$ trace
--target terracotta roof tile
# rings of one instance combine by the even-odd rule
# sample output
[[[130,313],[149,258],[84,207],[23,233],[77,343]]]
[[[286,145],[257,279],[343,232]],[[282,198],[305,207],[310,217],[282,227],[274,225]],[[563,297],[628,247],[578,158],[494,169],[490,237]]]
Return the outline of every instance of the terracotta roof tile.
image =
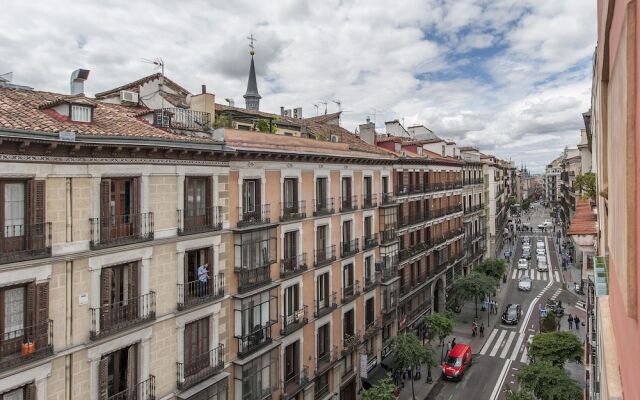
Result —
[[[118,93],[122,90],[128,90],[138,92],[140,86],[146,83],[162,77],[162,73],[157,73],[142,78],[137,80],[112,89],[95,94],[96,99],[100,99]],[[164,79],[164,84],[177,92],[185,95],[190,94],[190,92],[170,79],[165,76]]]
[[[570,226],[567,233],[569,235],[593,235],[597,234],[597,217],[592,208],[589,200],[578,197],[576,200],[576,210],[570,223]]]

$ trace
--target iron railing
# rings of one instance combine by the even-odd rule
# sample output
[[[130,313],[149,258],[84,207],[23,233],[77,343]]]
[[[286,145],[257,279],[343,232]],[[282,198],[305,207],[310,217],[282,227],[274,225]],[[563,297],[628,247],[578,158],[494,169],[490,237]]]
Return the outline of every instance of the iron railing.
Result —
[[[180,108],[162,108],[155,111],[154,125],[163,128],[168,128],[199,131],[208,131],[211,127],[211,113],[200,111],[195,111],[190,109]]]
[[[363,286],[363,290],[365,293],[371,290],[377,286],[378,282],[376,279],[376,275],[375,274],[373,275],[364,277]]]
[[[0,371],[10,368],[42,358],[53,353],[53,321],[49,320],[45,320],[19,329],[9,330],[0,334]]]
[[[358,239],[354,239],[346,242],[341,242],[340,249],[341,257],[347,257],[353,255],[359,251],[359,241]]]
[[[238,357],[244,357],[265,346],[272,342],[272,338],[271,334],[273,321],[269,321],[265,326],[258,325],[251,331],[253,332],[240,336],[236,336],[238,343]]]
[[[335,245],[330,246],[325,248],[314,249],[314,267],[320,267],[325,266],[330,264],[336,260],[336,256]]]
[[[428,219],[433,219],[441,217],[445,215],[446,215],[446,208],[444,207],[442,207],[438,209],[432,209],[428,211]]]
[[[401,196],[405,195],[409,193],[409,186],[407,185],[397,185],[396,188],[395,192],[396,196]]]
[[[307,305],[303,305],[301,309],[293,311],[292,315],[283,315],[282,318],[280,334],[283,336],[291,333],[308,323],[308,309]]]
[[[47,257],[51,256],[51,246],[52,238],[50,221],[45,223],[10,225],[5,226],[0,237],[0,263],[5,263]]]
[[[304,200],[293,202],[280,202],[281,210],[280,221],[282,222],[295,220],[302,219],[306,218],[306,201]]]
[[[238,292],[243,293],[264,285],[271,282],[271,275],[270,277],[271,268],[270,264],[255,268],[244,268],[236,269],[236,273],[238,274]]]
[[[214,207],[208,207],[196,210],[177,210],[178,218],[178,235],[185,235],[206,232],[214,231],[222,229],[222,206],[216,206]]]
[[[398,238],[397,232],[395,226],[385,226],[383,230],[380,233],[381,239],[381,243],[384,244],[390,243],[396,241]]]
[[[340,197],[340,212],[354,211],[357,207],[358,202],[358,198],[357,194],[352,196]]]
[[[131,389],[128,388],[116,394],[107,397],[107,400],[155,400],[155,376],[150,375],[147,379],[137,384]]]
[[[341,357],[337,346],[334,345],[332,349],[328,350],[321,354],[318,354],[316,358],[316,377],[321,374],[328,370],[330,366],[337,362]]]
[[[252,210],[248,210],[242,207],[238,207],[238,221],[237,226],[242,227],[270,223],[270,204],[264,204],[262,205],[255,205]]]
[[[378,246],[378,233],[374,233],[367,236],[363,236],[362,240],[363,242],[363,250],[369,249]]]
[[[283,392],[281,398],[288,399],[300,392],[310,381],[310,378],[308,372],[308,366],[304,366],[301,370],[284,380],[282,385],[283,387]]]
[[[192,386],[216,374],[224,369],[224,344],[219,344],[218,346],[205,353],[197,355],[191,359],[187,360],[183,363],[177,362],[177,385],[178,389],[182,390]]]
[[[137,213],[117,215],[95,218],[90,218],[91,239],[90,246],[93,249],[120,245],[150,240],[154,239],[154,225],[153,212]]]
[[[178,284],[178,302],[177,306],[178,310],[182,310],[204,303],[224,297],[225,291],[225,277],[223,272],[213,276],[205,282],[202,282],[198,280],[192,281],[182,284]]]
[[[462,211],[463,207],[462,204],[460,204],[456,206],[447,207],[446,212],[448,213],[446,214],[451,214],[456,213]]]
[[[325,199],[314,199],[314,216],[328,215],[335,212],[334,198],[327,198]]]
[[[387,192],[385,193],[381,193],[381,204],[384,205],[390,205],[395,203],[395,199],[393,195],[393,193]]]
[[[295,256],[287,258],[281,259],[280,263],[281,269],[280,274],[281,278],[292,276],[304,272],[307,268],[306,253],[302,253],[302,254]]]
[[[111,304],[107,304],[100,307],[91,309],[92,319],[92,326],[90,334],[90,339],[95,340],[126,329],[133,326],[155,319],[156,312],[155,308],[156,304],[156,299],[155,292],[151,291],[146,294]]]
[[[337,295],[335,291],[333,291],[330,296],[322,300],[314,300],[314,317],[318,318],[327,314],[337,307]]]
[[[386,262],[383,261],[376,263],[376,269],[380,272],[380,276],[381,282],[385,282],[398,276],[397,271],[398,273],[398,264],[396,263],[394,257],[394,261]]]
[[[359,286],[359,282],[357,279],[353,284],[342,288],[342,304],[345,304],[351,301],[356,297],[360,295]]]
[[[370,193],[368,194],[363,194],[362,199],[362,208],[365,209],[377,207],[377,198],[376,194],[372,194]]]

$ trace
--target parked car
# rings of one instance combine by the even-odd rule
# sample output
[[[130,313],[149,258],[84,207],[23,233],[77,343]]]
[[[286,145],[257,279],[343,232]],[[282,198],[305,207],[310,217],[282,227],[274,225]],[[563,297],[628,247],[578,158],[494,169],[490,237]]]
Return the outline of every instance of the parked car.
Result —
[[[538,271],[545,272],[543,271],[548,271],[548,266],[547,262],[546,257],[542,256],[538,256],[537,259],[537,267]]]
[[[546,254],[545,250],[543,249],[537,249],[536,252],[537,256],[545,256]]]
[[[529,244],[530,242],[530,238],[527,236],[523,236],[522,239],[522,243],[525,244]]]
[[[521,306],[517,304],[508,304],[501,318],[504,324],[513,325],[517,325],[521,316],[522,312],[521,310]]]
[[[522,270],[526,270],[529,268],[529,264],[526,258],[521,258],[518,260],[517,269],[519,270],[524,269]]]
[[[528,275],[524,274],[519,280],[518,287],[519,290],[525,291],[529,291],[531,290],[532,282]]]
[[[444,379],[461,380],[467,369],[471,366],[473,359],[471,348],[468,344],[458,343],[450,350],[442,367],[442,375]]]
[[[524,248],[522,253],[522,257],[528,260],[531,259],[531,255],[530,250],[529,248]]]
[[[539,249],[543,249],[543,251],[546,247],[545,243],[543,241],[539,241],[537,242],[536,243],[536,248]]]

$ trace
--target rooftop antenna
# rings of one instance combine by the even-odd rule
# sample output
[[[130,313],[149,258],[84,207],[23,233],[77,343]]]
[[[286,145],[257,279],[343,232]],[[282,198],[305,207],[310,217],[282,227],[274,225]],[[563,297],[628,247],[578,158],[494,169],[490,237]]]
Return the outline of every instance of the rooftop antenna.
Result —
[[[338,107],[340,113],[342,110],[341,105],[341,101],[340,99],[336,99],[331,102],[335,103]]]
[[[316,116],[320,115],[319,114],[319,106],[317,103],[315,104],[312,105],[316,108]]]
[[[161,73],[161,81],[159,87],[159,92],[162,92],[162,90],[164,83],[164,77],[165,73],[164,69],[165,65],[163,59],[159,57],[157,57],[153,59],[146,59],[144,58],[140,60],[145,63],[152,64],[155,66],[155,69],[160,69]],[[164,97],[160,95],[161,99],[161,106],[164,113],[165,106],[164,101]],[[164,121],[164,114],[162,117]]]
[[[324,104],[325,108],[324,112],[325,116],[327,113],[327,106],[328,102],[326,101],[321,101],[318,103],[323,104]]]

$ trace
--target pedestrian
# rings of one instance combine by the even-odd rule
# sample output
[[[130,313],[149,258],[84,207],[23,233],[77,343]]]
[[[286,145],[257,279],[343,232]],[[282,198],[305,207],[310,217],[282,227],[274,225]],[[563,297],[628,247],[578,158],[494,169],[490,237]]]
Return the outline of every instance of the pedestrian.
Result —
[[[456,343],[455,342],[456,338],[454,337],[451,342],[451,349],[453,349],[453,347],[454,347]]]
[[[209,278],[208,271],[207,266],[208,268],[208,264],[205,263],[198,267],[197,271],[199,284],[199,297],[204,297],[207,295],[208,289],[208,282]]]
[[[399,387],[400,385],[399,374],[397,369],[395,369],[392,375],[393,379],[394,386]]]
[[[484,338],[484,322],[482,322],[480,326],[480,331],[479,329],[481,339],[483,336]]]
[[[559,317],[557,320],[557,330],[559,331],[561,327],[561,320]]]
[[[578,330],[579,330],[580,320],[577,315],[576,317],[575,315],[574,319],[575,329]]]
[[[572,327],[574,320],[573,316],[570,314],[569,313],[568,320],[569,330],[573,329],[572,328]]]
[[[419,380],[421,377],[421,366],[419,363],[415,368],[415,373],[414,380]]]

